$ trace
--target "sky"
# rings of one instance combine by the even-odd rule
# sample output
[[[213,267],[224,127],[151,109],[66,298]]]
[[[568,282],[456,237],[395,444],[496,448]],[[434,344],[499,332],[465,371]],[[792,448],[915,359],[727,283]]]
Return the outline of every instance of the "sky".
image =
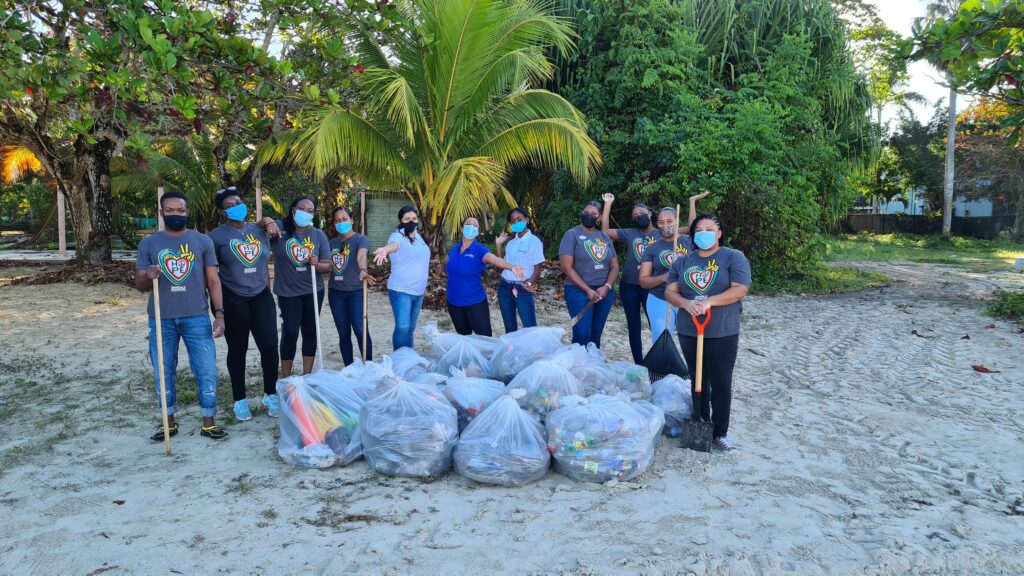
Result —
[[[912,104],[911,107],[921,122],[926,122],[931,118],[936,102],[941,99],[944,103],[948,96],[948,88],[940,84],[941,77],[935,69],[925,62],[912,62],[909,67],[910,79],[909,89],[922,95],[929,100],[930,106]],[[914,19],[925,15],[927,0],[867,0],[878,8],[879,15],[890,28],[904,36],[910,36]],[[897,118],[899,107],[889,106],[883,112],[883,123]],[[957,109],[962,111],[971,100],[965,96],[958,94]]]

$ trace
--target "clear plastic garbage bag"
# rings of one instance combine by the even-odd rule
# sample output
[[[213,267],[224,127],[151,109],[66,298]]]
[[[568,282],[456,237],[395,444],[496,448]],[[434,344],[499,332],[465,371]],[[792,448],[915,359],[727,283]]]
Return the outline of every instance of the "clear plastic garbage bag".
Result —
[[[463,432],[454,451],[454,466],[456,473],[479,482],[511,487],[522,486],[544,477],[550,466],[550,455],[547,449],[546,432],[536,416],[522,409],[511,395],[503,395],[483,411]]]
[[[501,396],[506,394],[506,387],[502,382],[493,380],[468,376],[465,372],[452,368],[450,377],[445,382],[444,395],[457,411],[460,431],[464,430],[470,421],[476,417]]]
[[[378,394],[365,403],[360,414],[360,427],[364,456],[369,464],[376,472],[388,475],[416,477],[433,477],[442,474],[451,464],[451,454],[458,437],[457,412],[436,388],[410,382],[400,381],[382,384]]]
[[[277,392],[281,405],[281,414],[279,420],[280,436],[278,444],[278,454],[286,463],[305,468],[325,468],[338,464],[347,464],[357,459],[361,453],[361,442],[359,432],[359,410],[364,402],[351,386],[349,381],[336,372],[321,371],[309,375],[288,377],[277,382]]]
[[[543,418],[547,413],[560,407],[560,400],[568,396],[580,396],[584,393],[582,386],[577,378],[561,363],[544,360],[540,360],[533,363],[520,372],[509,384],[509,390],[520,389],[526,391],[518,400],[519,405],[523,408],[539,415]]]
[[[691,386],[691,382],[673,374],[671,374],[652,384],[652,402],[664,411],[665,419],[664,435],[673,438],[679,437],[683,426],[683,422],[691,418],[693,413]]]
[[[492,377],[507,382],[536,361],[546,359],[562,347],[561,339],[565,333],[564,329],[549,327],[528,327],[505,335],[499,338],[491,360]]]

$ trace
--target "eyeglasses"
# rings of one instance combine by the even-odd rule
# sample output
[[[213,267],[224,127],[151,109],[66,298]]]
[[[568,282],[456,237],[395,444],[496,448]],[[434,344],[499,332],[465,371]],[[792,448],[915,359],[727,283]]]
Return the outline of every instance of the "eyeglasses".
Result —
[[[236,186],[229,186],[231,187],[224,188],[217,191],[216,194],[219,195],[223,194],[227,192],[237,192],[237,190]]]

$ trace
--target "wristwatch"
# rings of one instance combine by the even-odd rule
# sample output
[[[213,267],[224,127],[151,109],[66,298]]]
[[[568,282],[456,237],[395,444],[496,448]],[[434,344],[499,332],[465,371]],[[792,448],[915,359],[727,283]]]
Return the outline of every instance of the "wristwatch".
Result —
[[[604,283],[604,287],[608,288],[610,291],[612,288],[612,286],[611,285],[606,283],[605,285]]]
[[[215,316],[217,313],[224,314],[224,309],[222,308],[215,308],[214,311]]]

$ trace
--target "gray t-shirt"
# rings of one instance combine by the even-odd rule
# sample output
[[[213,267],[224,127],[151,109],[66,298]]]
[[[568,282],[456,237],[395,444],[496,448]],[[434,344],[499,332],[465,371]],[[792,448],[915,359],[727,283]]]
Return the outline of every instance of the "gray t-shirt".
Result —
[[[616,230],[618,237],[626,251],[626,258],[621,277],[621,283],[639,285],[639,270],[646,248],[658,239],[659,235],[657,230],[647,233],[634,228]]]
[[[566,232],[560,243],[559,256],[574,256],[574,268],[585,284],[592,288],[599,287],[607,283],[614,284],[616,278],[608,278],[612,261],[616,256],[614,246],[608,236],[600,230],[588,233],[580,225]],[[573,284],[567,277],[566,284]]]
[[[266,289],[269,283],[269,278],[270,242],[265,230],[252,223],[246,223],[240,228],[236,228],[229,223],[225,223],[209,233],[209,237],[214,243],[220,265],[219,274],[223,286],[239,296],[248,297],[256,296]]]
[[[674,249],[672,240],[660,239],[646,247],[643,257],[642,262],[650,262],[652,266],[651,277],[667,275],[674,261],[679,257],[684,256],[694,249],[692,242],[688,236],[679,236]],[[653,288],[649,289],[649,293],[663,300],[667,283],[663,283]]]
[[[219,266],[214,245],[209,237],[194,230],[186,230],[183,236],[171,237],[163,230],[143,239],[139,245],[136,266],[136,270],[143,270],[152,265],[160,265],[159,285],[161,304],[161,319],[173,319],[208,315],[205,269],[211,266]],[[150,316],[154,316],[153,297],[151,293],[147,309]]]
[[[277,221],[278,228],[282,231],[282,235],[271,241],[274,263],[275,278],[273,292],[279,296],[293,297],[311,294],[313,290],[308,262],[313,253],[320,260],[328,260],[330,256],[328,239],[323,231],[311,226],[301,233],[297,231],[292,237],[285,238],[283,222]],[[318,292],[323,290],[323,280],[320,274],[316,274],[316,288]]]
[[[749,262],[741,251],[722,247],[709,257],[702,257],[694,249],[685,256],[675,260],[669,273],[668,282],[676,282],[682,297],[691,300],[699,294],[710,296],[721,293],[729,289],[732,283],[742,284],[749,287],[751,283],[751,272]],[[729,305],[712,307],[712,316],[705,330],[705,337],[714,338],[733,336],[740,333],[740,318],[742,310],[742,300]],[[696,336],[697,332],[689,313],[684,310],[679,310],[676,321],[677,330],[681,335]]]
[[[346,240],[339,236],[330,241],[332,268],[329,277],[329,290],[354,291],[362,288],[362,283],[359,278],[358,253],[361,248],[369,251],[370,244],[368,239],[365,235],[354,233]]]

